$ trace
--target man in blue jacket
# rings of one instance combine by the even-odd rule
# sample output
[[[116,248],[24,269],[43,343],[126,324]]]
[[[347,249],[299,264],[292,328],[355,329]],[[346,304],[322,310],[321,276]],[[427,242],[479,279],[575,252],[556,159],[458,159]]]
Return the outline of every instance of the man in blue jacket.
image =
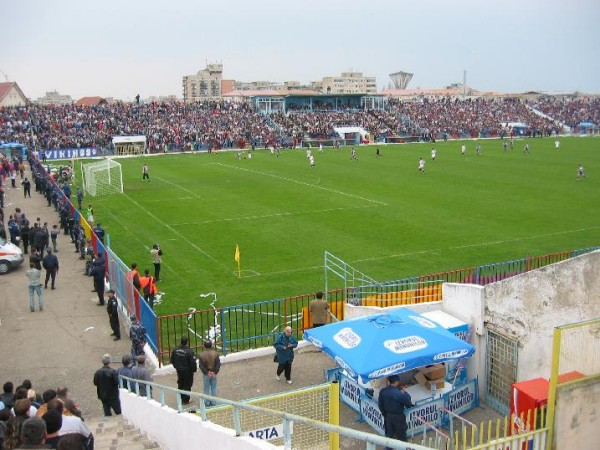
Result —
[[[279,334],[274,343],[274,345],[276,352],[275,360],[278,364],[276,375],[277,380],[281,379],[281,374],[284,373],[287,384],[292,384],[291,375],[291,368],[294,357],[294,349],[297,347],[298,343],[297,339],[292,334],[292,329],[288,325],[283,332]]]
[[[393,375],[388,377],[388,386],[382,389],[379,394],[378,401],[378,405],[384,419],[385,436],[407,442],[407,424],[404,410],[413,406],[411,400],[410,394],[406,390],[406,386],[399,387],[400,379],[398,375]]]

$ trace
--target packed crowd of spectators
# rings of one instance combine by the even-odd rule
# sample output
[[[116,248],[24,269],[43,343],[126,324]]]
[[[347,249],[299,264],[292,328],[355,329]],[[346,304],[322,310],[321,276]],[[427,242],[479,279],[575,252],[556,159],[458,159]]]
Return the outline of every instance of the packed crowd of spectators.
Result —
[[[384,137],[407,133],[409,130],[402,126],[397,115],[393,111],[381,110],[369,110],[357,112],[296,112],[271,114],[271,118],[284,129],[287,135],[296,138],[328,139],[336,137],[334,127],[355,126],[361,127],[376,136]]]
[[[160,151],[187,146],[194,148],[225,148],[237,146],[241,141],[249,142],[252,138],[267,141],[273,138],[273,131],[263,116],[250,105],[222,101],[186,105],[182,103],[153,103],[136,105],[120,103],[98,106],[53,105],[49,106],[32,105],[25,107],[0,108],[0,141],[19,142],[42,149],[60,148],[111,147],[113,136],[128,135],[146,135],[149,151]]]
[[[577,126],[582,123],[592,123],[597,126],[600,125],[600,98],[587,98],[565,99],[559,100],[553,97],[543,97],[533,101],[529,101],[528,104],[540,111],[572,128]]]
[[[436,138],[453,137],[501,136],[505,130],[502,124],[518,122],[526,124],[531,135],[549,135],[560,130],[555,119],[570,126],[586,121],[598,124],[600,120],[600,99],[558,100],[549,97],[528,103],[551,118],[537,114],[521,99],[421,99],[410,102],[390,100],[387,109],[358,111],[354,109],[331,111],[328,105],[321,105],[313,111],[293,110],[263,115],[250,104],[225,101],[215,101],[193,104],[184,104],[180,102],[137,104],[118,103],[91,107],[68,105],[14,107],[0,108],[0,142],[16,141],[40,149],[97,147],[111,148],[112,137],[122,135],[146,135],[149,152],[164,152],[174,150],[193,150],[223,148],[242,148],[248,145],[263,145],[282,139],[327,139],[335,137],[333,127],[348,126],[360,126],[377,138],[425,134]]]
[[[43,448],[57,448],[85,450],[94,448],[94,436],[85,423],[82,413],[75,401],[70,397],[67,386],[44,390],[42,395],[33,389],[31,381],[26,379],[16,389],[12,382],[8,381],[3,384],[3,391],[0,395],[0,449],[9,450],[20,448],[42,448],[36,445],[41,440],[46,444]]]
[[[490,137],[501,136],[504,131],[507,123],[522,123],[528,125],[532,134],[549,135],[554,131],[559,132],[559,126],[553,121],[538,115],[517,99],[500,100],[474,99],[461,100],[448,98],[439,100],[431,100],[425,99],[413,102],[391,102],[391,107],[399,113],[410,117],[420,129],[424,129],[437,138],[442,138],[445,134],[453,138],[486,136]]]

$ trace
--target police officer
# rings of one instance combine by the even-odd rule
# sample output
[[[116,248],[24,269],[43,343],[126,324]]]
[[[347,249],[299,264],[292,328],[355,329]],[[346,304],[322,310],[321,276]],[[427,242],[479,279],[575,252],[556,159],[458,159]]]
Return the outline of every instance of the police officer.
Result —
[[[379,408],[384,418],[384,422],[385,436],[391,438],[407,442],[407,424],[404,412],[405,408],[409,408],[413,406],[411,402],[410,394],[406,391],[406,386],[399,387],[400,379],[398,375],[393,375],[388,377],[388,386],[382,389],[379,394],[378,403]]]
[[[47,255],[43,258],[42,265],[46,271],[45,282],[44,286],[47,290],[48,286],[48,282],[51,278],[51,289],[54,290],[55,288],[55,282],[56,276],[59,270],[59,263],[58,259],[56,255],[52,254],[52,249],[48,247],[47,251]]]
[[[119,318],[118,307],[118,302],[113,289],[108,290],[107,312],[109,317],[109,321],[112,331],[111,336],[114,336],[114,342],[121,339]]]
[[[132,359],[137,361],[137,356],[145,354],[144,348],[146,341],[146,330],[143,324],[139,323],[137,319],[135,314],[130,315],[131,325],[129,334],[132,344]]]
[[[91,292],[97,292],[98,297],[99,301],[98,301],[97,305],[100,306],[104,305],[104,288],[105,274],[104,259],[102,253],[99,253],[96,257],[92,262],[92,265],[90,270],[90,274],[93,278],[94,290]]]
[[[177,373],[177,379],[178,389],[190,391],[192,387],[194,374],[197,370],[197,365],[194,353],[192,349],[188,347],[188,337],[182,337],[180,346],[174,348],[171,355],[171,362]],[[187,405],[190,401],[190,395],[181,394],[182,403]]]
[[[101,223],[98,223],[94,228],[93,230],[97,237],[104,246],[104,243],[105,231],[101,225]]]

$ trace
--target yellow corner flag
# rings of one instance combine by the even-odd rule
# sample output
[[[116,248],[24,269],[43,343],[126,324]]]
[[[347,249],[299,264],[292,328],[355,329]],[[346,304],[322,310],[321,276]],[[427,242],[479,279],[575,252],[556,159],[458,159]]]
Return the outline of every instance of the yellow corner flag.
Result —
[[[238,274],[238,279],[240,276],[240,253],[239,246],[240,245],[236,244],[234,259],[237,264]]]

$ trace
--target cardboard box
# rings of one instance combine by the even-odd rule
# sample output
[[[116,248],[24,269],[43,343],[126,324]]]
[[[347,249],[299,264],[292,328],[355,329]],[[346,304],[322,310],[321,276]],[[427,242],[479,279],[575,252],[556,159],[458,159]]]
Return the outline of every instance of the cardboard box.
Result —
[[[469,325],[462,321],[440,310],[422,313],[421,315],[435,322],[461,339],[468,342],[469,330]],[[466,368],[466,362],[459,360],[450,360],[445,362],[446,366],[446,374],[445,379],[456,387],[463,385],[467,382],[468,376]]]
[[[435,384],[437,389],[443,389],[445,386],[445,380],[443,377],[435,380],[428,380],[423,373],[419,372],[415,375],[415,378],[419,384],[423,386],[428,390],[430,390],[432,384]]]
[[[446,369],[444,364],[437,364],[427,367],[423,367],[418,369],[420,373],[421,373],[429,380],[436,380],[440,378],[444,378],[446,374]]]

